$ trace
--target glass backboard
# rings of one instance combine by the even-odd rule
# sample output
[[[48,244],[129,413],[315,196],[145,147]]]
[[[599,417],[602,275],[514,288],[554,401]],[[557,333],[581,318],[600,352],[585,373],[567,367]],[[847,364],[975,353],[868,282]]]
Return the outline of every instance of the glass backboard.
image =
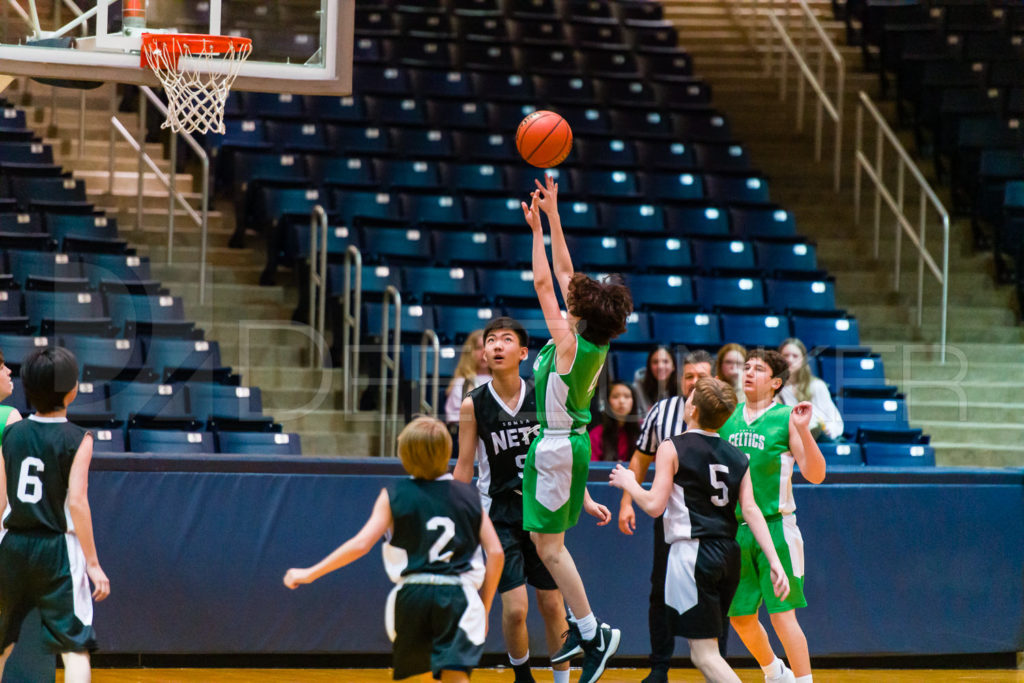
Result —
[[[159,84],[149,69],[140,66],[141,34],[145,32],[169,32],[240,36],[252,39],[253,50],[233,86],[236,90],[333,95],[347,95],[351,90],[354,0],[148,0],[92,0],[0,0],[0,75],[17,76],[21,75],[84,81],[111,81],[154,86]],[[145,27],[138,26],[145,11]]]

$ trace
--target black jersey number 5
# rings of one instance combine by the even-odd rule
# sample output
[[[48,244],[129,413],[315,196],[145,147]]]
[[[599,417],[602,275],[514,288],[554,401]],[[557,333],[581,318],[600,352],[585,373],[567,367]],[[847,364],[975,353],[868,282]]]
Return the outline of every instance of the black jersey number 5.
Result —
[[[455,535],[455,525],[452,519],[442,516],[436,516],[429,519],[426,525],[427,530],[432,531],[438,529],[442,529],[442,533],[429,549],[428,558],[428,562],[449,562],[454,554],[452,550],[442,552]]]
[[[34,504],[39,502],[43,495],[43,487],[42,480],[36,475],[44,470],[44,463],[40,459],[33,457],[28,457],[22,463],[19,475],[19,479],[17,491],[17,496],[19,500],[27,504]]]
[[[713,496],[710,499],[713,504],[719,507],[725,507],[729,502],[729,495],[726,481],[719,480],[719,474],[727,476],[729,472],[728,466],[717,464],[709,464],[710,474],[710,482],[713,487],[721,492],[719,495]]]

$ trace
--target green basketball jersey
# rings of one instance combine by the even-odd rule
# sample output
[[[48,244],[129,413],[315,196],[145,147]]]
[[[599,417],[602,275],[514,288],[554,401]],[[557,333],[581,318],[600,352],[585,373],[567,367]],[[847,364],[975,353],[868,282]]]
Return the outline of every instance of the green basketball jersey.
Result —
[[[750,462],[750,474],[755,500],[766,519],[777,518],[784,514],[794,513],[796,507],[792,492],[792,476],[794,459],[789,451],[789,422],[792,406],[775,404],[749,424],[744,415],[745,403],[740,403],[720,430],[720,435],[747,455]],[[737,518],[742,521],[741,509],[737,506]]]
[[[534,364],[534,371],[538,418],[543,430],[572,430],[585,429],[591,420],[590,403],[608,352],[608,345],[596,346],[577,334],[576,339],[577,346],[575,358],[568,373],[561,375],[556,371],[556,346],[551,340],[540,350]]]

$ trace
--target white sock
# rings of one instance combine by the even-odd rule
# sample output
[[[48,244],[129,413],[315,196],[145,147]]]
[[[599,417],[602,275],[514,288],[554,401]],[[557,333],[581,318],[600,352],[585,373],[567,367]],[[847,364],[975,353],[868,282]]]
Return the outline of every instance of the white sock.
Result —
[[[780,678],[783,672],[783,663],[777,656],[769,665],[761,667],[766,679],[770,680]]]
[[[553,683],[569,683],[570,679],[570,672],[569,668],[564,670],[552,670],[553,676]]]
[[[512,666],[518,666],[529,662],[530,654],[528,649],[526,653],[522,658],[514,658],[509,652],[509,659]]]
[[[800,677],[795,679],[796,683],[812,683],[812,675],[808,673],[808,675]]]
[[[583,640],[588,641],[594,638],[597,631],[598,623],[592,612],[590,614],[576,619],[577,625],[580,631]]]

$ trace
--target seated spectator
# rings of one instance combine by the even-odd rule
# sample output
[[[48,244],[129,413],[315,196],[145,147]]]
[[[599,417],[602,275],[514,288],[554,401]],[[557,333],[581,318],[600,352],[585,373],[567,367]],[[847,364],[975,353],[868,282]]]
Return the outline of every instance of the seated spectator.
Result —
[[[608,407],[601,415],[600,424],[590,431],[592,461],[628,461],[638,437],[640,429],[640,420],[633,390],[626,382],[616,381],[610,384],[608,396]]]
[[[644,368],[638,371],[632,386],[640,416],[646,416],[652,406],[659,400],[678,395],[679,384],[677,378],[675,358],[670,349],[664,346],[658,346],[650,352]]]
[[[794,405],[803,401],[811,401],[813,408],[811,422],[811,431],[818,441],[833,441],[842,436],[844,429],[844,422],[837,408],[832,400],[826,383],[812,374],[807,359],[806,347],[799,339],[791,338],[785,340],[780,346],[779,350],[789,365],[789,379],[778,395],[778,400],[785,405]]]
[[[717,354],[716,360],[715,377],[732,385],[738,396],[743,396],[743,382],[742,377],[747,351],[742,345],[735,343],[730,343],[721,347]]]
[[[446,391],[445,420],[451,430],[458,427],[462,399],[474,388],[488,382],[491,378],[488,367],[483,355],[484,347],[482,330],[477,330],[470,333],[463,345],[460,357],[453,376]]]

